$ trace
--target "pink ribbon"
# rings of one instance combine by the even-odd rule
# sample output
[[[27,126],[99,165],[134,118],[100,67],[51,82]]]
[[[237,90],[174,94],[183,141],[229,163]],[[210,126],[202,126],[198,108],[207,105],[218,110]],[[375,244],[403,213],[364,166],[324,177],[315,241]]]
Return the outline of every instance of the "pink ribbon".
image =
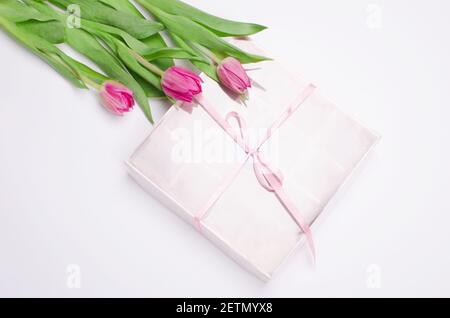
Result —
[[[247,155],[246,161],[251,157],[253,161],[253,168],[258,181],[264,189],[275,194],[278,199],[305,235],[314,260],[316,255],[311,229],[299,210],[291,200],[283,188],[283,176],[281,172],[270,165],[261,155],[260,149],[271,137],[274,132],[283,125],[286,120],[300,107],[315,90],[315,85],[309,84],[300,94],[295,100],[268,129],[266,135],[256,148],[252,148],[248,141],[248,129],[245,119],[238,113],[233,111],[227,114],[225,118],[203,97],[198,97],[197,101],[204,109],[244,151]],[[205,217],[212,206],[240,172],[243,165],[233,175],[222,184],[204,208],[195,216],[195,222],[197,227],[201,232],[201,220]],[[238,122],[239,134],[236,130],[229,122],[233,119]]]

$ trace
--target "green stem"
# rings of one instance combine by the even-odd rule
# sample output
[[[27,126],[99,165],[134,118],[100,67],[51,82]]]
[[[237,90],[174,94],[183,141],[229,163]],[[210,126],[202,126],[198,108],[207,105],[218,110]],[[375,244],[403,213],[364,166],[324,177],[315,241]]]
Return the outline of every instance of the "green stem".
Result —
[[[143,57],[133,50],[130,49],[129,51],[132,56],[142,65],[152,72],[162,77],[163,76],[165,72],[162,69],[155,65],[149,62]]]
[[[82,81],[86,84],[90,86],[91,86],[97,90],[101,90],[102,85],[99,84],[87,77],[80,75]]]
[[[221,59],[218,58],[213,52],[201,45],[197,43],[191,42],[191,44],[197,48],[200,52],[212,60],[215,64],[219,65],[221,63]]]

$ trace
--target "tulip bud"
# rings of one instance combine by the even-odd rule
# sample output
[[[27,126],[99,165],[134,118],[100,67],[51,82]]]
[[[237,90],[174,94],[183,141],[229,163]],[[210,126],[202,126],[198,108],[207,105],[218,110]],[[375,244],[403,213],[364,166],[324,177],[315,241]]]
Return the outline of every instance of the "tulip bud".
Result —
[[[218,65],[217,69],[217,73],[220,81],[223,85],[234,93],[240,95],[246,95],[247,89],[251,87],[251,82],[245,70],[241,64],[238,60],[232,57],[227,57]]]
[[[168,96],[181,101],[189,102],[189,103],[193,101],[194,96],[200,94],[202,91],[201,83],[203,82],[201,78],[196,74],[186,69],[177,66],[173,66],[166,70],[161,80],[161,85],[165,94]]]
[[[106,109],[116,115],[123,115],[123,113],[130,111],[133,107],[135,102],[134,101],[133,92],[128,88],[120,83],[115,81],[110,80],[105,82],[104,82],[100,90],[100,96],[103,104]]]

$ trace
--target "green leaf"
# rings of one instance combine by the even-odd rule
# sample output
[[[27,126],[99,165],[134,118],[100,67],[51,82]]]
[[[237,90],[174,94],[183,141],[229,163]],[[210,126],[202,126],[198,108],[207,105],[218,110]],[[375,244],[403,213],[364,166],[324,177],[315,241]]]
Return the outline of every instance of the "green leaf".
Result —
[[[65,54],[49,42],[44,39],[28,33],[20,28],[15,24],[7,20],[3,17],[0,17],[0,26],[12,36],[21,43],[46,62],[59,73],[77,87],[82,88],[86,88],[86,86],[75,69],[68,64],[64,62]]]
[[[122,83],[134,92],[134,96],[137,102],[141,107],[144,113],[149,120],[149,121],[153,123],[151,112],[145,92],[139,84],[122,66],[96,39],[84,30],[76,29],[66,29],[66,35],[67,43],[76,50],[94,62],[108,75],[112,78]]]
[[[123,39],[123,40],[129,47],[140,55],[145,56],[149,61],[151,60],[173,58],[180,59],[185,59],[202,60],[201,58],[191,55],[183,49],[179,48],[170,48],[166,47],[153,49],[147,44],[138,40],[120,29],[94,22],[88,21],[81,19],[81,28],[86,30],[91,33],[101,36],[105,35],[105,33],[111,35],[116,35]]]
[[[59,44],[64,42],[65,38],[65,33],[64,26],[58,21],[53,20],[51,21],[45,21],[30,20],[26,21],[17,23],[18,27],[27,32],[35,35],[45,39],[51,43],[55,44]]]
[[[16,0],[0,0],[0,16],[12,22],[22,22],[30,20],[43,21],[53,20],[47,16],[42,14],[36,10]]]
[[[144,18],[144,17],[139,11],[136,7],[127,0],[101,0],[99,1],[110,6],[116,9],[117,10],[130,13],[136,15],[137,17]]]
[[[108,25],[84,19],[80,17],[80,28],[85,30],[93,34],[102,34],[106,33],[120,37],[128,46],[141,54],[145,54],[152,51],[146,44],[135,38],[126,32],[118,28]],[[67,13],[57,12],[45,4],[39,3],[35,1],[25,0],[32,6],[39,11],[52,17],[55,19],[60,21],[61,26],[58,25],[58,32],[64,33],[65,24],[63,24],[67,19],[70,15]],[[41,33],[42,37],[45,37],[53,34],[52,30],[37,28],[36,27],[36,31]]]
[[[219,79],[217,75],[216,66],[210,62],[206,61],[207,62],[203,62],[192,60],[191,63],[193,63],[198,69],[217,82],[219,82]],[[175,43],[179,46],[187,51],[191,54],[200,56],[201,54],[199,51],[189,45],[182,39],[178,36],[174,34],[170,34]]]
[[[183,59],[187,59],[199,61],[205,61],[205,59],[191,54],[185,50],[181,48],[163,48],[159,49],[156,49],[149,52],[143,55],[148,61],[153,61],[159,59],[166,58]]]
[[[69,56],[65,56],[61,58],[68,64],[72,66],[72,68],[76,69],[81,76],[82,74],[82,78],[87,78],[89,79],[98,85],[102,85],[105,81],[111,80],[108,77],[94,70],[82,63],[74,59]]]
[[[81,11],[81,15],[84,19],[112,26],[120,29],[138,39],[143,39],[159,32],[165,28],[159,23],[149,21],[130,13],[116,10],[111,7],[110,6],[98,1],[88,0],[48,0],[52,3],[65,10],[70,5],[78,5]]]
[[[44,49],[38,49],[39,52],[35,53],[47,62],[50,66],[64,77],[69,80],[72,84],[79,88],[88,88],[84,82],[80,77],[79,73],[78,73],[71,67],[63,62],[63,60],[60,55],[47,51]]]
[[[109,5],[117,10],[125,12],[131,13],[140,18],[145,18],[136,7],[127,0],[100,0],[100,1]],[[162,36],[158,33],[141,40],[143,42],[149,47],[153,49],[162,49],[168,47]],[[174,65],[173,59],[169,58],[160,58],[162,59],[157,59],[152,62],[162,69],[165,70]]]
[[[225,41],[203,26],[184,17],[168,14],[153,6],[146,0],[136,0],[141,4],[166,26],[169,31],[186,41],[196,42],[214,51],[224,53],[229,56],[232,56],[238,59],[243,63],[253,63],[268,60],[268,58],[261,56],[246,53],[233,45]]]
[[[145,18],[136,7],[127,0],[100,0],[100,1],[109,5],[117,10],[133,14],[140,18]],[[160,34],[158,33],[141,40],[143,42],[149,47],[153,49],[160,49],[168,47],[166,43]],[[152,62],[162,69],[165,70],[174,65],[173,60],[168,58],[164,58],[158,59]]]
[[[151,50],[146,44],[135,38],[126,32],[120,29],[103,24],[82,19],[81,20],[81,28],[86,30],[94,34],[103,34],[105,33],[118,36],[131,48],[140,54],[145,54],[151,51]]]
[[[160,34],[159,33],[152,36],[142,40],[149,47],[155,49],[162,48],[166,48],[168,47],[166,43]],[[174,63],[172,59],[159,59],[152,62],[162,69],[165,70],[174,65]]]
[[[259,32],[267,28],[267,27],[258,24],[237,22],[225,19],[209,14],[179,0],[145,0],[150,4],[162,10],[173,15],[183,16],[200,24],[201,24],[209,29],[217,35],[222,36],[248,36]]]
[[[63,16],[62,12],[54,9],[47,4],[42,0],[20,0],[25,4],[26,4],[27,8],[32,9],[37,11],[42,15],[46,17],[47,19],[58,20],[64,23],[66,20]]]

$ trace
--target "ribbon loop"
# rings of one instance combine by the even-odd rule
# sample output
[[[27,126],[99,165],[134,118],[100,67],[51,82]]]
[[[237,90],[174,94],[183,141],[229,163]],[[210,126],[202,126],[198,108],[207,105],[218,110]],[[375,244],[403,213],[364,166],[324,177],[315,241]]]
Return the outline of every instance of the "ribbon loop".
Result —
[[[251,154],[252,150],[249,145],[248,138],[248,132],[247,125],[245,120],[238,112],[232,111],[227,114],[225,119],[230,129],[230,134],[232,131],[232,136],[236,143],[238,143],[246,153],[247,154]],[[237,121],[240,134],[241,135],[239,135],[235,133],[235,129],[231,126],[230,121],[230,119],[234,119]]]

